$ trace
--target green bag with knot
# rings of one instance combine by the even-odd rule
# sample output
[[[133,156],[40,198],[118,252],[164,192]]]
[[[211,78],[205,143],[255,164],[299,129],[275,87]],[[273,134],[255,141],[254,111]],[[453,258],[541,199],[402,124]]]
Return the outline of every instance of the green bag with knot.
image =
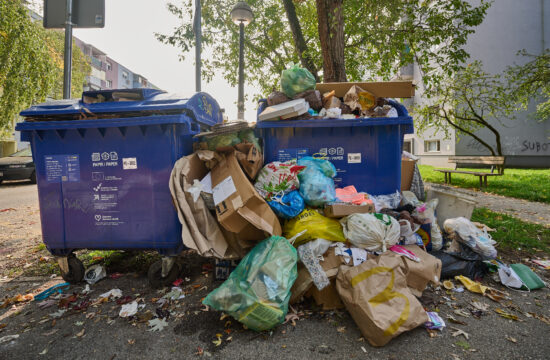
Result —
[[[290,68],[283,71],[281,77],[281,89],[288,97],[292,98],[296,95],[303,92],[308,90],[315,89],[316,82],[314,76],[307,69],[299,67],[297,63]]]

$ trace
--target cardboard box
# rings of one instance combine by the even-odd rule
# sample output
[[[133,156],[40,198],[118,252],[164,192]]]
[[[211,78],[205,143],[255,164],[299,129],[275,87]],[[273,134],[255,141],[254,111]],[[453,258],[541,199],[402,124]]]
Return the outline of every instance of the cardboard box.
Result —
[[[413,178],[416,161],[408,159],[402,159],[401,164],[401,191],[406,191],[410,190]]]
[[[240,243],[246,247],[271,235],[281,235],[282,231],[277,217],[263,198],[259,195],[242,170],[234,153],[229,153],[212,170],[212,182],[214,202],[218,221],[226,230],[237,235]]]
[[[358,213],[371,213],[375,212],[375,208],[371,199],[367,204],[361,205],[345,204],[347,203],[337,204],[325,205],[324,209],[324,213],[326,217],[333,218],[340,218],[351,214]]]
[[[312,287],[316,289],[308,270],[302,264],[298,264],[298,276],[291,290],[291,294],[290,303],[292,304],[300,300]],[[339,266],[346,264],[343,256],[335,255],[334,248],[331,247],[323,256],[323,261],[320,261],[320,264],[329,279],[334,279],[338,273]]]
[[[410,98],[415,96],[415,87],[412,81],[395,81],[393,82],[349,82],[343,83],[339,82],[331,83],[320,83],[316,84],[316,89],[320,91],[321,94],[335,90],[335,96],[342,98],[352,86],[357,85],[362,89],[371,93],[377,97],[402,98]]]
[[[345,308],[336,289],[335,280],[336,279],[332,279],[330,284],[322,290],[318,290],[314,285],[306,295],[311,295],[317,305],[321,307],[324,311],[331,310],[340,309]]]

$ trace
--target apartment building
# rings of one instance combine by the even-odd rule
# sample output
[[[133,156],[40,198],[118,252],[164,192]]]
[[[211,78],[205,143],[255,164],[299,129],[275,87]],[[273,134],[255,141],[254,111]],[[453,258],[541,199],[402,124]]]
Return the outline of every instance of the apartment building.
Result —
[[[525,59],[517,55],[518,51],[525,49],[531,54],[541,54],[543,50],[549,48],[550,32],[548,21],[550,13],[550,0],[499,0],[493,2],[484,21],[469,38],[465,47],[472,60],[482,60],[485,71],[496,74],[501,73],[509,65],[525,63]],[[491,123],[500,130],[502,144],[507,166],[522,167],[550,167],[550,120],[538,122],[529,117],[536,105],[534,102],[527,112],[520,113],[516,120],[496,119]],[[442,167],[448,167],[448,156],[489,155],[491,154],[473,138],[463,135],[458,136],[452,127],[446,135],[442,131],[428,130],[421,135],[415,134],[405,135],[404,148],[421,158],[420,163]],[[420,70],[413,66],[403,71],[420,84]],[[482,129],[475,133],[486,141],[493,144],[494,139],[488,130]],[[421,102],[421,87],[412,102]]]

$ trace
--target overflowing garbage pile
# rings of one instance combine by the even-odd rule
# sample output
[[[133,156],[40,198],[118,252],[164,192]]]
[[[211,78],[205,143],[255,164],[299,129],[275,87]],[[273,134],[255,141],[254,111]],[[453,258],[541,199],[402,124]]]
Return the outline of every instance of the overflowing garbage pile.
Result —
[[[397,111],[385,98],[379,97],[357,85],[352,86],[343,97],[338,97],[334,90],[322,93],[316,89],[315,79],[309,71],[296,65],[283,71],[281,78],[281,91],[273,91],[267,98],[267,106],[259,115],[258,120],[263,121],[326,118],[335,118],[348,119],[382,117],[398,117]]]
[[[445,211],[445,218],[436,218],[440,198],[428,196],[426,202],[421,178],[412,155],[404,153],[403,158],[410,162],[409,190],[373,195],[356,189],[369,187],[367,183],[336,187],[337,168],[325,157],[309,156],[264,164],[259,140],[246,122],[215,126],[211,132],[199,134],[194,153],[177,161],[171,174],[170,189],[182,226],[183,243],[203,256],[217,259],[216,277],[227,279],[203,300],[203,304],[230,315],[250,329],[261,331],[271,329],[284,321],[290,305],[311,297],[324,310],[346,308],[365,337],[374,346],[382,346],[398,335],[422,325],[430,329],[443,329],[444,321],[435,313],[427,313],[418,299],[429,284],[438,287],[441,279],[455,278],[467,286],[481,290],[476,280],[481,279],[492,265],[512,280],[524,269],[514,269],[496,261],[495,244],[484,225],[472,223],[467,212],[454,205]],[[268,105],[259,116],[260,120],[319,117],[354,117],[392,116],[395,109],[354,85],[342,99],[315,90],[315,81],[306,70],[295,67],[284,72],[281,80],[283,92],[274,92],[268,98]],[[511,280],[505,283],[513,287],[519,285]]]

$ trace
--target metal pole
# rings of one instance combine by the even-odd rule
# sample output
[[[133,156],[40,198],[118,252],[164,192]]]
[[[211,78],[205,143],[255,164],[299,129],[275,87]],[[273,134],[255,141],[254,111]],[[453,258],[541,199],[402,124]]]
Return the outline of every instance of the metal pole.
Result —
[[[196,52],[196,92],[201,92],[201,50],[202,44],[201,15],[201,0],[195,0],[195,30]]]
[[[71,99],[71,80],[72,58],[72,4],[73,0],[66,0],[66,10],[65,33],[64,56],[64,74],[63,99]]]
[[[239,44],[239,64],[238,85],[238,120],[244,120],[244,25],[242,21],[239,26],[240,33]]]

